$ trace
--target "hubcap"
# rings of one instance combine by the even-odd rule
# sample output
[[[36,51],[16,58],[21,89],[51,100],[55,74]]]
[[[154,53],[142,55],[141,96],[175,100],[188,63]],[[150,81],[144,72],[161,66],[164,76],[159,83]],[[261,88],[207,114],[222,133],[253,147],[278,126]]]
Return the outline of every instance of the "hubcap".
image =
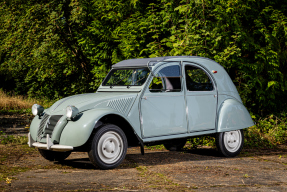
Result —
[[[115,163],[121,156],[123,152],[123,141],[120,135],[117,133],[113,131],[109,131],[109,132],[104,133],[99,140],[97,150],[98,148],[98,154],[100,158],[104,163],[109,164]]]
[[[240,130],[238,130],[236,131],[225,132],[224,135],[224,144],[226,148],[229,152],[235,152],[240,148],[242,141],[242,136]]]

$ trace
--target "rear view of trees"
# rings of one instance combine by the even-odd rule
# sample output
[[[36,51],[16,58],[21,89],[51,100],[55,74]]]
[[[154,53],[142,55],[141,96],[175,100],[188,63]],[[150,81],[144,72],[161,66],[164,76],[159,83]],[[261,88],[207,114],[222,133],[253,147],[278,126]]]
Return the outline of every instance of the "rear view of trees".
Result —
[[[286,110],[287,68],[287,5],[281,1],[253,0],[177,0],[173,1],[163,0],[148,1],[138,0],[57,0],[44,1],[38,0],[5,0],[0,3],[0,87],[32,96],[56,98],[79,93],[95,91],[110,68],[112,64],[122,60],[131,58],[179,55],[190,55],[207,57],[215,60],[225,67],[235,83],[244,102],[254,113],[261,114]]]

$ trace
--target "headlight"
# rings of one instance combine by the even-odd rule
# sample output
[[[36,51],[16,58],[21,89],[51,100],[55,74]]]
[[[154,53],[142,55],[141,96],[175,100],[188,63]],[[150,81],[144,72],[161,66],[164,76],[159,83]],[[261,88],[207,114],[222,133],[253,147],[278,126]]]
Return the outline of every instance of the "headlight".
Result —
[[[66,116],[69,118],[74,118],[79,112],[79,110],[74,106],[68,106],[66,109]]]
[[[32,111],[33,115],[36,115],[34,116],[42,114],[44,110],[44,107],[40,105],[36,104],[35,103],[32,107]]]

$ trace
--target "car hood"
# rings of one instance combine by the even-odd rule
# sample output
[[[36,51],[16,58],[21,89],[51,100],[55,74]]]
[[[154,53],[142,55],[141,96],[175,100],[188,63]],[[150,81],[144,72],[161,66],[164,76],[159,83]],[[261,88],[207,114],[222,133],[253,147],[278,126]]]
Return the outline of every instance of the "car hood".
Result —
[[[96,93],[91,93],[75,95],[68,97],[62,99],[56,102],[48,109],[45,111],[51,115],[63,115],[66,113],[66,109],[69,105],[77,107],[79,110],[79,112],[95,108],[98,106],[105,107],[109,107],[113,108],[113,103],[117,102],[118,101],[122,103],[123,101],[126,102],[132,103],[135,98],[136,98],[137,94],[138,93],[119,93],[103,92],[100,92]]]

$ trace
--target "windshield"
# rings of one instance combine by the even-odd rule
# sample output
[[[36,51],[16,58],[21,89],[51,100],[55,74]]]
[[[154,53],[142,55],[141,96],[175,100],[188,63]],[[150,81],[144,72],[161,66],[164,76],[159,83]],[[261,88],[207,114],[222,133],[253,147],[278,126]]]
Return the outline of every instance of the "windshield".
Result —
[[[147,68],[137,68],[135,69],[112,69],[110,73],[109,73],[107,77],[104,81],[102,85],[105,86],[140,86],[144,84],[149,74],[150,70]]]

